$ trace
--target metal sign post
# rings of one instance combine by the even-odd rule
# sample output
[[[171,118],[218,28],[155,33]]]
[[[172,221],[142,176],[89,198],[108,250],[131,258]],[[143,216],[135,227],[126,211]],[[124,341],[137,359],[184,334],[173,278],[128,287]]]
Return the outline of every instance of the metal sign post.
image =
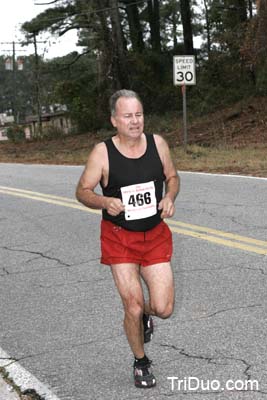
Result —
[[[186,86],[185,84],[181,86],[183,99],[183,142],[184,148],[186,151],[187,141],[187,115],[186,98]]]
[[[195,56],[187,55],[189,56],[173,56],[173,77],[174,85],[181,86],[183,98],[183,133],[184,131],[183,141],[184,149],[186,150],[187,143],[188,139],[187,130],[187,118],[186,95],[186,85],[196,85],[195,60]]]

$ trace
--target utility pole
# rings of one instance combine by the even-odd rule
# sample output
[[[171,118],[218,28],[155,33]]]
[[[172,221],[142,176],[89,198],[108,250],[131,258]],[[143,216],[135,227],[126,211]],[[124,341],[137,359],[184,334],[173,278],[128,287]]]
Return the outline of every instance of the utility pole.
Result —
[[[40,85],[39,66],[39,58],[37,50],[37,43],[36,36],[36,32],[34,32],[33,37],[34,48],[35,56],[35,77],[36,97],[37,110],[38,124],[38,133],[41,137],[42,135],[42,114],[40,96]]]
[[[17,80],[15,63],[16,63],[15,47],[15,43],[13,40],[12,44],[12,48],[13,52],[12,56],[13,68],[13,110],[15,123],[18,123],[19,121],[17,106]]]
[[[19,116],[17,100],[17,78],[16,59],[16,50],[15,45],[20,43],[18,42],[13,41],[11,42],[0,42],[0,44],[7,44],[12,45],[12,60],[11,64],[8,69],[12,71],[12,84],[13,88],[12,101],[12,110],[14,117],[14,119],[15,123],[19,123]]]
[[[40,77],[39,58],[37,50],[37,43],[46,43],[46,41],[37,41],[36,38],[37,33],[35,32],[33,35],[33,41],[29,41],[26,43],[27,45],[32,44],[34,45],[35,63],[35,67],[34,72],[35,82],[36,104],[37,104],[36,108],[36,112],[38,117],[38,130],[41,135],[42,131],[41,111],[40,88]],[[13,80],[13,92],[12,109],[14,116],[15,123],[19,123],[19,116],[17,96],[18,92],[17,91],[17,80],[16,57],[16,52],[21,51],[26,51],[24,50],[17,50],[15,47],[16,43],[21,46],[25,45],[20,42],[16,41],[10,42],[0,42],[0,44],[5,44],[12,45],[12,50],[8,49],[5,51],[12,51],[12,65],[7,69],[12,70]]]

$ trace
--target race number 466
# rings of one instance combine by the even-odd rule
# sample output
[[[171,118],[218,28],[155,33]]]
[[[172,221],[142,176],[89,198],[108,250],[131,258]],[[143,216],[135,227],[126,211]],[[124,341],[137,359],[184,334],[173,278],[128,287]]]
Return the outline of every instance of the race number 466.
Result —
[[[121,187],[122,201],[125,208],[125,220],[135,220],[149,217],[157,213],[157,204],[155,192],[155,186],[154,181],[151,181],[143,183]]]
[[[151,202],[151,194],[150,192],[147,192],[143,193],[138,193],[134,195],[135,194],[130,195],[129,199],[128,204],[134,206],[134,207],[139,206],[141,206],[145,204],[150,204]]]

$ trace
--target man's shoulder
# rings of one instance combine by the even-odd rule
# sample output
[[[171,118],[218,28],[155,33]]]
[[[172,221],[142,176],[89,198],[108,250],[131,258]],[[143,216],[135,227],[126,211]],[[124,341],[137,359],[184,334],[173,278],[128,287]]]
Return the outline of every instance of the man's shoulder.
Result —
[[[99,150],[106,148],[106,144],[105,141],[101,141],[103,142],[100,142],[96,144],[95,143],[95,147],[98,151]]]
[[[101,163],[101,161],[104,161],[107,155],[107,149],[105,143],[106,142],[100,142],[96,144],[95,144],[91,151],[90,152],[88,157],[88,161],[96,162]]]
[[[157,134],[153,134],[154,139],[157,146],[157,147],[160,146],[160,147],[166,145],[167,143],[166,141],[161,135]]]
[[[106,148],[107,150],[106,144],[103,140],[102,142],[100,142],[94,145],[94,147],[92,151],[98,154],[101,154],[106,153]]]

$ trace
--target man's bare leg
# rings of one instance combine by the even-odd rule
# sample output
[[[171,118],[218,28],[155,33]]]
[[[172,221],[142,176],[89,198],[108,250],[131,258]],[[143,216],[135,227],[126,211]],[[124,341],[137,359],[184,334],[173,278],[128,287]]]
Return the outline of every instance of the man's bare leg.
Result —
[[[130,346],[135,357],[139,359],[144,358],[144,346],[143,327],[142,318],[144,311],[144,298],[139,269],[139,265],[135,264],[117,264],[111,266],[113,277],[123,303],[125,313],[124,322],[124,328]]]
[[[172,271],[169,263],[163,263],[141,269],[141,273],[148,287],[150,298],[149,303],[145,306],[144,301],[144,297],[140,274],[140,267],[136,264],[122,264],[112,265],[111,269],[115,283],[121,296],[125,311],[124,326],[127,338],[130,346],[135,357],[134,372],[135,386],[140,387],[152,387],[156,385],[156,380],[153,374],[150,370],[151,361],[146,356],[144,352],[144,339],[143,316],[144,312],[156,315],[162,318],[166,318],[172,313],[174,300],[174,292]]]
[[[146,302],[144,306],[144,311],[146,314],[155,315],[161,318],[168,318],[172,314],[174,306],[174,282],[173,275],[170,263],[169,262],[165,263],[161,263],[145,267],[141,267],[140,272],[148,288],[149,292],[149,302]]]

